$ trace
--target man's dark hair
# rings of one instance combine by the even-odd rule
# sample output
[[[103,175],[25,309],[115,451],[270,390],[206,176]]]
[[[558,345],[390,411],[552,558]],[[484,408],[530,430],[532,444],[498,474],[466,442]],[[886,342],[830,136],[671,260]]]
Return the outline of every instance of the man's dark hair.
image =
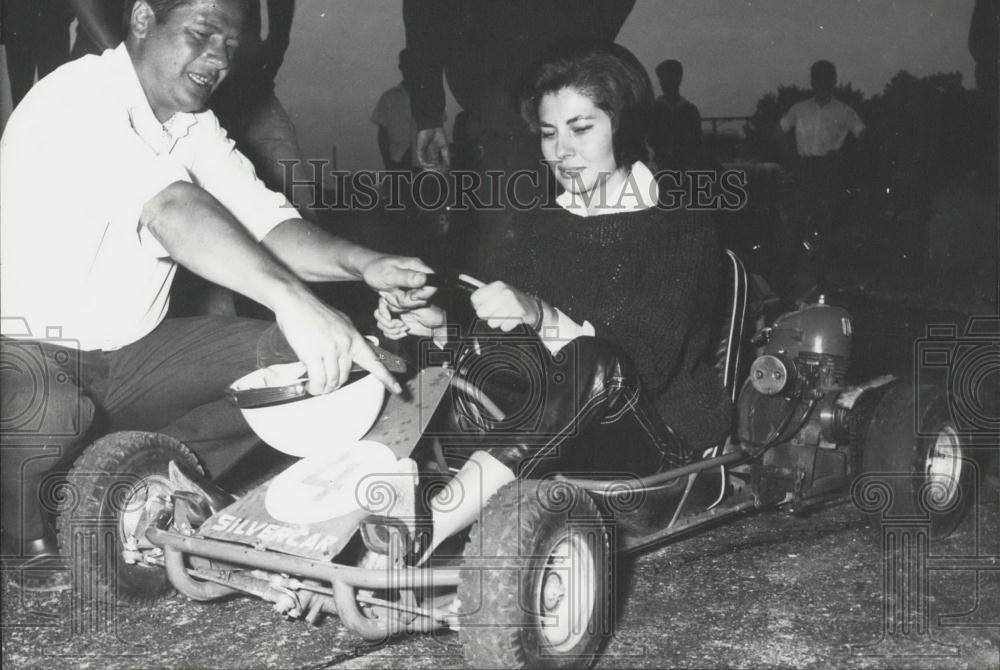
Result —
[[[189,3],[192,0],[144,0],[153,11],[158,22],[162,22],[178,7]],[[134,6],[137,0],[131,0],[130,6]]]
[[[673,59],[665,60],[658,64],[655,70],[657,76],[660,80],[667,79],[675,80],[681,82],[683,75],[683,65],[677,60]]]
[[[534,133],[540,132],[539,105],[545,95],[570,88],[589,98],[594,105],[608,114],[612,122],[614,158],[617,166],[627,166],[648,156],[645,142],[652,103],[652,87],[646,70],[631,52],[617,44],[587,42],[568,45],[553,52],[532,68],[523,80],[518,99],[520,114]]]
[[[156,18],[157,22],[163,22],[177,8],[184,5],[190,4],[193,0],[144,0],[153,11]],[[249,0],[236,0],[243,8],[245,13],[247,9]],[[129,3],[129,9],[139,0],[132,0]]]
[[[812,82],[818,82],[835,84],[837,76],[836,68],[833,63],[827,60],[818,60],[811,67],[810,73]]]

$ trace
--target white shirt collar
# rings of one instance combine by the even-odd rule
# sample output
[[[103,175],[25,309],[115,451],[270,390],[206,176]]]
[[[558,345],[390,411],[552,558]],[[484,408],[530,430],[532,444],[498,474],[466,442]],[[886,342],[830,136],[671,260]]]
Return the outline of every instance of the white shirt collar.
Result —
[[[656,205],[658,201],[658,186],[652,173],[646,165],[640,161],[636,161],[632,166],[626,178],[620,187],[604,196],[606,204],[597,214],[617,213],[647,209]],[[569,191],[565,191],[556,198],[557,203],[572,214],[582,217],[592,216],[588,212],[583,197]],[[602,197],[598,190],[592,197]]]
[[[181,112],[177,113],[166,122],[161,124],[155,115],[143,90],[130,56],[124,42],[103,57],[110,58],[120,72],[123,79],[124,102],[133,128],[142,140],[159,154],[168,153],[179,140],[187,135],[191,127],[198,122],[195,114]]]

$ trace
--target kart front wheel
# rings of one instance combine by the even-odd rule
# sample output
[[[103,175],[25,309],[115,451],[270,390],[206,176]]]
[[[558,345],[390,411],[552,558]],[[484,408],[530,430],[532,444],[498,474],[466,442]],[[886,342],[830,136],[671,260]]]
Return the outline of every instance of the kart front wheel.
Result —
[[[111,433],[90,445],[75,462],[68,475],[57,520],[57,529],[62,552],[73,558],[75,568],[94,594],[105,600],[115,599],[127,602],[152,602],[173,592],[162,563],[162,552],[145,538],[146,530],[161,510],[170,509],[171,488],[168,468],[171,460],[204,474],[195,455],[180,442],[163,434],[135,431]]]
[[[953,532],[964,518],[975,495],[978,470],[967,438],[958,429],[950,414],[947,395],[937,387],[900,384],[889,389],[876,407],[861,441],[862,474],[854,488],[854,501],[876,528],[899,522],[927,522],[932,540],[943,539]]]
[[[592,499],[581,490],[557,481],[517,481],[504,486],[485,508],[478,524],[474,526],[463,556],[462,578],[459,588],[459,630],[466,662],[472,667],[580,668],[589,666],[611,632],[613,599],[612,540]]]

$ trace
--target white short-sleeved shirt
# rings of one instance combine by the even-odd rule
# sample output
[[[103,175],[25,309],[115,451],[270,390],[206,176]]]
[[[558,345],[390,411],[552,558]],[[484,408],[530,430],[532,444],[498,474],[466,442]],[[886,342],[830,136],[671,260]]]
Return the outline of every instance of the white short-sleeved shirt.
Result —
[[[849,132],[858,138],[865,127],[857,113],[848,105],[834,98],[824,105],[817,104],[815,97],[795,104],[789,110],[780,120],[780,125],[783,132],[788,132],[794,128],[798,155],[806,157],[821,157],[837,151],[841,148]]]
[[[179,113],[162,125],[152,113],[126,49],[123,45],[100,56],[87,56],[62,66],[35,86],[11,115],[0,144],[0,309],[3,335],[42,337],[60,332],[63,338],[85,350],[120,348],[145,336],[163,319],[169,304],[169,291],[176,267],[165,250],[138,222],[143,205],[170,184],[186,180],[211,192],[259,241],[281,222],[299,217],[283,195],[268,190],[256,176],[251,163],[236,149],[212,112]]]

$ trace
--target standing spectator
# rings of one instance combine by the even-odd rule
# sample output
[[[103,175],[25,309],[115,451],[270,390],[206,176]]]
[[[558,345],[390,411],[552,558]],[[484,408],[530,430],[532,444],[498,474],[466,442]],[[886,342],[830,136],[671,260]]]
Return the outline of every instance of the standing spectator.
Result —
[[[8,76],[10,80],[12,102],[15,108],[35,82],[36,74],[39,80],[69,59],[70,36],[69,27],[73,16],[62,0],[3,0],[0,4],[3,43],[6,47]]]
[[[654,101],[653,120],[649,141],[654,153],[654,159],[658,169],[681,170],[699,166],[701,162],[702,140],[700,112],[697,107],[679,94],[683,75],[683,66],[678,60],[665,60],[656,67],[656,72],[663,94]]]
[[[968,48],[975,62],[975,80],[976,88],[974,110],[977,126],[981,129],[980,139],[972,150],[977,160],[977,167],[987,175],[995,175],[997,167],[998,90],[1000,75],[998,71],[998,63],[1000,39],[1000,0],[976,0],[968,36]]]
[[[403,78],[401,82],[384,92],[379,99],[370,120],[378,127],[377,142],[384,165],[387,170],[407,170],[413,165],[412,143],[416,133],[416,125],[412,117],[410,99],[407,89],[407,78],[408,63],[407,52],[404,48],[399,54],[398,66]]]
[[[533,179],[521,178],[516,181],[516,200],[526,204],[548,192],[549,176],[543,166],[537,140],[522,124],[514,102],[518,80],[524,70],[560,41],[585,38],[613,41],[634,5],[634,0],[512,0],[499,2],[488,0],[403,0],[407,45],[412,67],[411,104],[417,126],[416,157],[421,168],[443,170],[450,166],[448,141],[441,123],[445,106],[443,74],[458,104],[468,113],[464,127],[469,135],[464,153],[474,158],[473,168],[482,175],[496,170],[508,176],[519,170],[533,170]],[[489,214],[504,222],[513,212],[501,187],[503,210]],[[484,201],[490,200],[488,184],[478,192]]]
[[[968,48],[975,62],[975,76],[976,88],[996,96],[998,85],[998,44],[1000,44],[1000,0],[975,0],[968,38]]]
[[[802,298],[814,290],[823,279],[831,246],[835,211],[841,194],[843,181],[842,150],[848,135],[859,137],[866,127],[855,110],[833,96],[837,83],[836,68],[830,61],[820,60],[811,66],[812,97],[792,106],[779,122],[782,133],[794,132],[797,157],[794,171],[796,188],[794,218],[791,231],[782,235],[789,283],[784,297],[790,301]],[[799,248],[800,242],[807,254],[803,257]]]

